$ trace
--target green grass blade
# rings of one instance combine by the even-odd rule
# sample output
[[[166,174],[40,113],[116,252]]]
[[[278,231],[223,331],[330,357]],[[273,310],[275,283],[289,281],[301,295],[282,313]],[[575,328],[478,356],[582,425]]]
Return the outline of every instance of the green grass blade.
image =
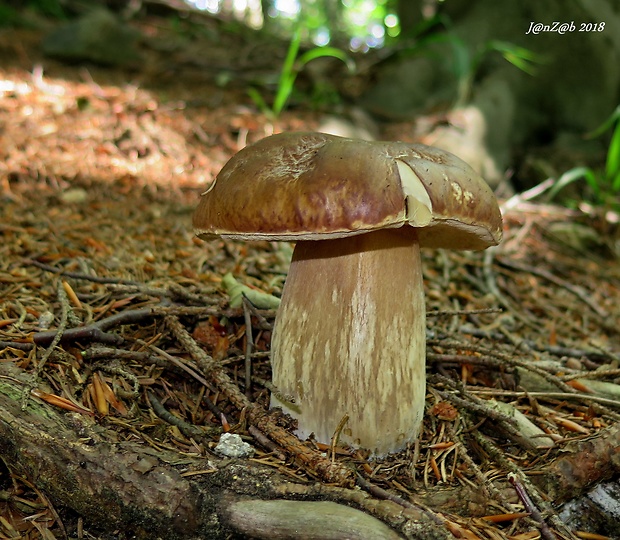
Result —
[[[548,196],[549,200],[551,200],[556,196],[558,192],[577,180],[586,179],[589,185],[592,178],[588,182],[588,176],[593,177],[594,175],[593,171],[586,167],[577,167],[563,173],[557,181],[549,191]],[[596,184],[597,188],[598,190],[598,184]]]
[[[618,171],[615,177],[616,178],[613,178],[611,182],[612,190],[616,196],[620,195],[620,171]]]
[[[590,139],[598,137],[607,131],[612,127],[615,122],[620,122],[620,104],[603,123],[598,127],[585,135],[585,138]]]
[[[620,120],[616,124],[608,149],[605,170],[607,179],[611,180],[620,174]]]
[[[274,115],[278,116],[284,108],[291,94],[295,80],[297,76],[297,72],[295,68],[295,64],[301,43],[301,33],[298,27],[294,33],[291,40],[284,63],[281,70],[277,91],[272,109]]]
[[[261,112],[267,116],[273,115],[270,108],[267,104],[261,93],[255,88],[251,87],[246,89],[247,93]]]
[[[601,184],[603,179],[595,174],[595,172],[589,168],[585,168],[585,172],[584,177],[587,183],[593,191],[596,197],[599,201],[601,197],[601,188],[602,188]]]
[[[298,58],[297,62],[299,66],[299,70],[309,62],[317,58],[324,57],[331,57],[342,61],[346,66],[349,72],[353,73],[356,67],[355,63],[343,50],[333,47],[317,47],[303,54]]]
[[[507,42],[495,40],[491,40],[486,45],[487,50],[499,52],[504,58],[507,61],[519,69],[531,75],[535,75],[536,66],[547,62],[546,57],[528,49]]]

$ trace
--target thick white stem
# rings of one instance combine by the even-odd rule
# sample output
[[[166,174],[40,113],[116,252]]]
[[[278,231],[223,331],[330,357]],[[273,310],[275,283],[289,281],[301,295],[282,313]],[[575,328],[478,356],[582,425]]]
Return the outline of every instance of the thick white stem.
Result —
[[[419,248],[415,228],[407,228],[379,231],[343,239],[299,242],[295,249],[272,339],[273,382],[278,391],[272,395],[271,404],[298,418],[298,434],[302,439],[313,433],[319,442],[329,443],[342,418],[347,414],[349,418],[340,435],[340,441],[368,449],[376,456],[398,451],[418,436],[424,411],[425,385],[425,305]]]

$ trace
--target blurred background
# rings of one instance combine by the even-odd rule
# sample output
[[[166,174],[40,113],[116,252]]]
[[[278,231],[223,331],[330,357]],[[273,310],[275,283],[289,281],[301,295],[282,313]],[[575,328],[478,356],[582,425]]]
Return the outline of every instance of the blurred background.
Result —
[[[492,0],[187,0],[0,0],[0,199],[12,200],[20,187],[45,186],[61,191],[74,190],[85,200],[85,187],[95,182],[120,182],[129,193],[135,187],[172,189],[186,194],[188,208],[195,205],[197,193],[213,180],[226,161],[241,148],[270,134],[290,130],[310,130],[363,139],[401,140],[437,146],[455,154],[479,171],[500,198],[556,205],[572,212],[569,224],[545,226],[545,232],[580,253],[592,251],[617,259],[620,251],[620,3],[610,0],[496,2]]]
[[[620,133],[612,145],[620,100],[620,6],[611,0],[590,0],[502,3],[491,0],[303,0],[136,0],[128,1],[32,0],[28,1],[2,0],[0,4],[0,66],[16,66],[53,76],[154,89],[162,101],[183,100],[185,107],[235,114],[225,109],[231,102],[263,117],[273,126],[267,130],[316,129],[354,137],[414,140],[442,147],[465,159],[506,196],[554,178],[551,194],[575,206],[582,200],[617,208]],[[289,116],[309,115],[303,125],[287,124]],[[258,137],[249,127],[240,144]],[[7,81],[0,97],[12,89]]]

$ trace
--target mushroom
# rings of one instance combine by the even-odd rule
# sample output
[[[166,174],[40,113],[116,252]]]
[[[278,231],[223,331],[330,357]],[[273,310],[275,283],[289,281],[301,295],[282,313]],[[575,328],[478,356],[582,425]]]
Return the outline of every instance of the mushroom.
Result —
[[[419,247],[479,250],[500,243],[502,223],[499,207],[491,189],[467,164],[447,152],[423,145],[394,142],[370,142],[317,133],[298,132],[273,135],[241,150],[225,165],[200,202],[192,220],[197,235],[204,239],[216,236],[240,240],[297,241],[272,336],[273,391],[270,402],[298,420],[297,435],[303,439],[313,434],[317,441],[328,444],[338,430],[339,440],[379,456],[401,450],[419,436],[425,404],[425,303]]]

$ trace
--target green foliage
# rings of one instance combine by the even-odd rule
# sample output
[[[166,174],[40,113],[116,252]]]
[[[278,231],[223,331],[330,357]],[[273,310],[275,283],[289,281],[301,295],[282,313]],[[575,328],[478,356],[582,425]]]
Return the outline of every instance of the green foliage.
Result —
[[[452,28],[452,22],[444,16],[437,15],[421,22],[407,36],[413,42],[400,53],[407,55],[425,55],[439,62],[447,63],[450,71],[457,82],[457,95],[455,107],[462,106],[469,101],[475,77],[479,74],[484,61],[495,53],[499,53],[505,60],[517,68],[531,75],[535,75],[537,65],[547,62],[545,57],[530,50],[505,41],[490,40],[485,43],[476,51],[472,50],[464,40],[460,38]]]
[[[535,75],[536,66],[547,61],[544,57],[528,49],[504,41],[491,40],[483,44],[481,48],[475,52],[470,50],[466,43],[451,30],[445,32],[434,32],[428,37],[421,41],[419,47],[424,48],[431,44],[444,42],[449,44],[452,52],[452,59],[451,66],[458,85],[456,106],[462,106],[470,99],[471,91],[476,76],[479,72],[483,61],[493,53],[499,53],[507,61],[519,69],[531,75]]]
[[[620,210],[620,104],[613,112],[598,128],[586,135],[586,138],[600,137],[612,129],[612,134],[608,148],[605,165],[602,170],[594,169],[587,167],[577,167],[563,173],[548,193],[550,200],[567,186],[579,180],[584,180],[592,196],[592,204],[612,207],[616,210]]]
[[[279,298],[261,291],[249,287],[238,282],[230,272],[222,278],[222,285],[224,289],[230,296],[229,303],[232,308],[243,306],[243,297],[250,301],[252,305],[260,309],[277,309],[281,302]]]
[[[281,69],[276,92],[272,105],[268,106],[262,94],[255,88],[249,88],[247,92],[262,112],[276,119],[285,108],[293,90],[298,75],[308,63],[317,58],[326,57],[334,58],[343,61],[351,72],[356,68],[352,59],[343,51],[334,47],[315,47],[299,56],[299,51],[301,44],[301,33],[298,28],[294,33]]]
[[[545,63],[546,59],[544,56],[527,49],[508,42],[493,40],[487,42],[484,49],[484,53],[496,51],[500,53],[504,59],[519,69],[531,75],[536,75],[536,65]]]
[[[29,4],[30,6],[44,15],[60,19],[65,19],[66,15],[64,11],[60,0],[30,0]]]
[[[397,15],[396,3],[392,0],[297,0],[298,11],[270,18],[269,23],[270,29],[281,35],[289,36],[298,28],[303,29],[302,38],[311,40],[316,44],[323,44],[327,32],[330,41],[337,46],[344,47],[343,39],[348,39],[356,44],[352,49],[359,50],[364,50],[368,47],[384,46],[391,37],[398,35],[400,29],[397,23],[389,28],[385,25],[386,17]],[[384,33],[383,38],[374,39],[372,30],[376,31],[378,27],[383,27]],[[268,4],[275,8],[275,0],[266,0]]]
[[[527,49],[508,42],[494,40],[490,40],[485,43],[477,53],[472,56],[465,50],[462,55],[470,59],[459,74],[459,88],[457,102],[457,106],[465,104],[470,97],[471,91],[475,77],[479,71],[482,62],[490,55],[494,53],[499,53],[508,62],[522,71],[530,75],[535,75],[537,65],[545,63],[546,59],[544,56]],[[461,47],[467,49],[465,45],[461,42]]]
[[[22,16],[22,12],[25,8],[29,8],[42,15],[49,17],[60,19],[66,19],[66,16],[59,0],[30,0],[17,8],[13,7],[15,3],[0,1],[0,27],[27,27],[32,26],[32,22],[26,17]]]
[[[10,6],[3,4],[5,3],[0,2],[0,27],[7,26],[7,27],[14,26],[18,25],[19,21],[19,15],[17,11]]]

